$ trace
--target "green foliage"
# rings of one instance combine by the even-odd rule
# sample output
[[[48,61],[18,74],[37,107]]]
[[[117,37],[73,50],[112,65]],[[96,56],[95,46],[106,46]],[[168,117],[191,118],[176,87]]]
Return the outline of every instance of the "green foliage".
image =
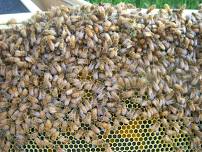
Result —
[[[89,2],[94,3],[109,3],[116,4],[121,2],[130,3],[131,3],[137,6],[138,7],[144,8],[149,6],[153,4],[155,4],[157,8],[161,8],[165,5],[163,4],[168,4],[173,8],[178,8],[183,5],[185,4],[187,9],[194,9],[198,8],[198,5],[202,3],[202,0],[88,0]]]

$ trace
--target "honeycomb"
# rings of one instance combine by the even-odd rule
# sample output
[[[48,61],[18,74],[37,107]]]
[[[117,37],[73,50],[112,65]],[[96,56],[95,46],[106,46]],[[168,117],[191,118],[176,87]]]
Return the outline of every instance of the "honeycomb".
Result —
[[[172,143],[165,143],[162,139],[165,134],[165,128],[161,126],[157,132],[151,132],[150,127],[156,122],[160,120],[157,118],[145,119],[138,117],[127,125],[121,124],[117,130],[111,130],[107,137],[104,137],[104,130],[101,131],[100,135],[98,135],[98,139],[103,139],[104,142],[109,143],[111,147],[114,152],[165,152],[163,151],[170,152],[174,152],[178,148],[182,149],[185,152],[192,152],[189,135],[184,134],[180,132],[179,136],[172,137]],[[105,150],[104,145],[98,146],[94,145],[90,143],[88,143],[82,139],[79,140],[75,139],[73,135],[69,132],[62,132],[60,128],[59,129],[60,133],[59,137],[63,136],[68,139],[69,143],[62,143],[58,139],[53,142],[53,147],[51,148],[45,147],[47,148],[41,148],[36,144],[34,140],[30,138],[27,144],[19,147],[20,151],[27,152],[84,152],[100,152]],[[134,100],[130,98],[128,99],[124,99],[123,101],[128,109],[137,109],[141,107],[137,104],[135,104],[131,101]],[[83,97],[84,100],[90,100],[93,96],[92,92],[86,90]],[[49,137],[46,137],[45,133],[38,133],[38,138],[42,140]],[[9,152],[15,152],[17,151],[14,143],[10,148]],[[88,130],[88,126],[85,124],[80,125],[84,130]],[[35,132],[34,128],[30,128],[30,133]]]

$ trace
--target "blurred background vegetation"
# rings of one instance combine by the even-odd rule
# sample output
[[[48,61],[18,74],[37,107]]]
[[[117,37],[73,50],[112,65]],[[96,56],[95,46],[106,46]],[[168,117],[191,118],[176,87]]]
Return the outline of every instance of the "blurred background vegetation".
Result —
[[[132,3],[133,4],[137,6],[135,7],[139,7],[144,8],[149,6],[153,4],[155,4],[157,8],[162,8],[164,4],[168,4],[173,8],[178,8],[183,5],[185,4],[187,9],[194,9],[198,8],[198,5],[202,3],[202,0],[86,0],[92,3],[109,3],[116,4],[122,2],[128,3]]]

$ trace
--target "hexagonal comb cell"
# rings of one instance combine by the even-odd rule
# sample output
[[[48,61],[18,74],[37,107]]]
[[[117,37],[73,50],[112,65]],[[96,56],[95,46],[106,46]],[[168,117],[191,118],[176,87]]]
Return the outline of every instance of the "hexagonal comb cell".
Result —
[[[159,119],[155,118],[145,120],[139,117],[135,119],[137,120],[130,121],[128,125],[122,125],[116,130],[111,130],[107,137],[104,137],[104,131],[101,131],[100,135],[98,135],[98,139],[103,139],[104,143],[109,143],[111,147],[114,152],[134,152],[132,151],[139,152],[164,152],[162,151],[174,152],[178,148],[182,149],[185,152],[192,152],[190,144],[190,138],[188,135],[184,134],[180,131],[179,135],[171,138],[172,142],[171,143],[167,143],[162,140],[165,134],[165,129],[160,125],[159,131],[153,132],[150,130],[151,126],[157,122],[159,122]],[[27,144],[22,147],[25,152],[57,152],[61,149],[68,152],[86,152],[93,151],[95,152],[104,151],[103,144],[102,146],[98,146],[88,143],[81,139],[79,140],[75,139],[73,135],[69,132],[62,132],[59,128],[60,135],[69,140],[67,143],[63,143],[57,139],[53,144],[54,145],[52,149],[47,147],[43,148],[39,148],[36,144],[34,140],[30,140]],[[46,138],[46,134],[41,133],[37,136],[42,140]],[[14,145],[11,145],[9,152],[15,152]],[[82,127],[88,130],[88,126],[83,124]],[[129,105],[131,101],[127,99],[125,102]],[[30,133],[36,132],[32,127]],[[139,109],[133,106],[131,107]],[[86,94],[86,95],[90,92],[87,92]]]
[[[82,71],[78,73],[78,78],[81,80],[93,80],[93,76],[91,72],[87,72],[85,75]]]
[[[93,98],[93,92],[90,90],[85,90],[85,92],[82,98],[84,100],[86,100],[91,101]]]
[[[122,99],[122,102],[125,103],[128,110],[132,109],[136,110],[134,109],[139,109],[140,107],[140,105],[132,101],[136,99],[132,98],[125,98],[127,99]]]

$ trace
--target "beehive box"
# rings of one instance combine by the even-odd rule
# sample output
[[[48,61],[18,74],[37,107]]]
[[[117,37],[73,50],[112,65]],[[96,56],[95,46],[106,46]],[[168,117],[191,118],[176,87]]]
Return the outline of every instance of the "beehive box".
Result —
[[[162,152],[167,151],[174,152],[180,149],[186,152],[195,152],[191,147],[191,139],[189,135],[182,132],[177,136],[173,136],[171,139],[171,142],[168,143],[164,142],[163,138],[165,134],[165,129],[162,125],[157,131],[152,131],[151,128],[156,122],[160,121],[159,118],[155,118],[147,119],[141,117],[137,117],[136,119],[132,121],[127,125],[122,124],[117,130],[111,130],[106,135],[106,130],[102,130],[98,138],[110,144],[114,152]],[[72,133],[67,130],[62,130],[61,128],[57,128],[60,133],[60,137],[63,136],[69,139],[69,140],[66,144],[62,143],[58,139],[52,143],[52,148],[40,148],[36,143],[34,138],[30,137],[28,144],[17,147],[13,143],[9,151],[13,152],[17,150],[25,152],[60,152],[64,151],[71,152],[83,152],[96,151],[94,152],[101,151],[105,151],[104,145],[97,146],[86,142],[85,140],[77,140]],[[135,109],[137,110],[141,108],[139,104],[134,104],[133,100],[136,98],[128,98],[121,101],[126,104],[127,109]],[[30,128],[30,134],[36,133],[39,139],[43,140],[49,136],[44,133],[39,133],[35,132],[34,128]],[[83,96],[83,100],[89,100],[89,101],[93,98],[93,94],[87,91]],[[86,131],[90,126],[82,124],[81,127],[85,128]],[[87,79],[91,80],[93,75],[88,75]],[[140,97],[137,93],[135,97]],[[143,98],[147,99],[147,94]],[[189,13],[193,11],[187,11]],[[202,124],[199,124],[200,128]],[[82,79],[82,77],[79,78]]]

